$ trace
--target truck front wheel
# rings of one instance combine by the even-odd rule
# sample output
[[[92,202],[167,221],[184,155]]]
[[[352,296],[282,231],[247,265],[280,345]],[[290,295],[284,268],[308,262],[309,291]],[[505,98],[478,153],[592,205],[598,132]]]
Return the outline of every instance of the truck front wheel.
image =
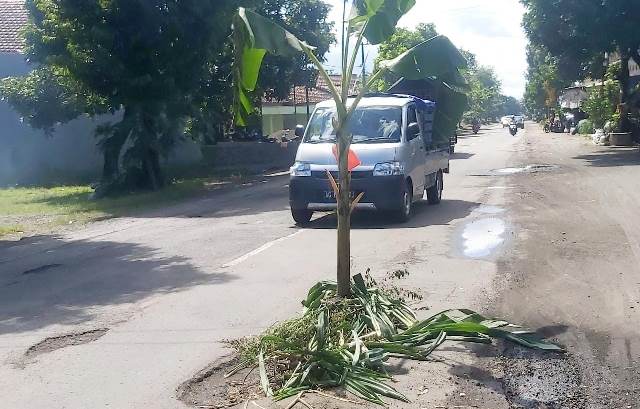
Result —
[[[302,226],[310,222],[311,218],[313,214],[313,211],[305,209],[291,209],[291,213],[294,220],[297,225]]]
[[[412,187],[409,182],[405,180],[403,186],[401,193],[400,207],[396,209],[393,213],[393,218],[399,222],[406,222],[410,219],[412,215],[413,205],[413,191]]]

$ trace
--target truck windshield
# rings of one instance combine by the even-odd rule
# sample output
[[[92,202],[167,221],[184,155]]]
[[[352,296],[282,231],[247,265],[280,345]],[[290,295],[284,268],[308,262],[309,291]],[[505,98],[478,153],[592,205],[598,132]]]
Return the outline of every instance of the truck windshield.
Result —
[[[352,143],[380,143],[399,142],[401,135],[402,113],[402,108],[397,106],[367,106],[356,108],[347,126],[348,131],[353,135]],[[336,108],[318,108],[315,112],[309,123],[304,142],[309,143],[336,143],[336,138],[335,131],[332,124],[332,118],[337,117]]]

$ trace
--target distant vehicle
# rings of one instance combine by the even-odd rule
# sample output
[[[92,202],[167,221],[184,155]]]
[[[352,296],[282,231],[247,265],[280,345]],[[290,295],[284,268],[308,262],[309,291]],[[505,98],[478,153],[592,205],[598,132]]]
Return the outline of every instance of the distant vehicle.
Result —
[[[514,118],[518,127],[522,129],[524,129],[524,123],[525,119],[524,116],[520,115],[515,115]]]
[[[422,199],[425,193],[430,204],[440,203],[443,187],[443,174],[448,172],[450,152],[449,141],[433,141],[431,127],[434,113],[436,109],[435,103],[406,95],[385,94],[364,97],[355,110],[349,125],[353,138],[351,148],[359,164],[353,168],[351,175],[351,195],[365,194],[355,208],[372,209],[390,212],[396,220],[405,221],[411,217],[414,202]],[[314,211],[336,210],[336,198],[328,179],[327,171],[337,179],[337,165],[333,150],[337,139],[331,122],[336,113],[335,103],[331,100],[318,103],[306,128],[296,126],[296,131],[303,139],[298,148],[295,162],[290,171],[289,197],[292,216],[297,224],[304,224],[310,221]]]
[[[507,116],[503,116],[500,121],[503,127],[508,127],[511,121],[514,117],[513,115],[509,115]]]
[[[513,119],[515,121],[518,128],[524,129],[524,116],[520,115],[506,115],[508,116],[503,116],[500,121],[503,127],[508,127]]]

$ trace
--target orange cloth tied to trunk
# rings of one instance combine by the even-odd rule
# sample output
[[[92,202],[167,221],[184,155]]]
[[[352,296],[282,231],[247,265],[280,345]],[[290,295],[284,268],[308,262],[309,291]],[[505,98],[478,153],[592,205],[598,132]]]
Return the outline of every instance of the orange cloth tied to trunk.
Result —
[[[349,147],[348,156],[348,170],[351,171],[356,167],[360,165],[362,163],[361,162],[357,155]],[[338,155],[338,148],[337,144],[333,144],[332,150],[333,154],[336,159],[337,162],[339,162]]]

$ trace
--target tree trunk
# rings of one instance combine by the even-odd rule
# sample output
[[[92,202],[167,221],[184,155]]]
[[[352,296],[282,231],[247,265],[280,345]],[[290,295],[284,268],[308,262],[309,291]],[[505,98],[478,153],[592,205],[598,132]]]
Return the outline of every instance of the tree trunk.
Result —
[[[159,155],[157,151],[153,148],[149,148],[146,152],[144,159],[143,165],[147,174],[150,184],[150,186],[154,191],[159,189],[163,185],[163,181],[162,176],[160,172]]]
[[[629,86],[629,79],[630,75],[629,70],[629,64],[630,56],[628,52],[623,52],[621,58],[620,85],[621,93],[619,109],[620,113],[620,132],[630,132],[631,126],[628,115]]]
[[[339,189],[337,199],[337,217],[338,221],[337,232],[337,274],[338,294],[341,298],[350,296],[350,193],[350,173],[348,170],[348,153],[349,145],[347,139],[342,130],[336,131],[338,144]]]
[[[104,161],[103,166],[102,181],[109,181],[115,179],[119,172],[119,163],[121,151],[129,136],[130,130],[129,121],[132,114],[130,109],[125,108],[122,121],[114,127],[114,131],[112,135],[106,138],[102,144],[103,156]]]
[[[143,130],[146,134],[141,136],[139,143],[144,144],[141,162],[142,162],[143,170],[146,174],[148,183],[150,188],[155,191],[164,186],[164,181],[160,165],[160,156],[157,145],[158,143],[158,138],[156,128],[153,121],[154,119],[153,114],[145,112],[143,115]]]

